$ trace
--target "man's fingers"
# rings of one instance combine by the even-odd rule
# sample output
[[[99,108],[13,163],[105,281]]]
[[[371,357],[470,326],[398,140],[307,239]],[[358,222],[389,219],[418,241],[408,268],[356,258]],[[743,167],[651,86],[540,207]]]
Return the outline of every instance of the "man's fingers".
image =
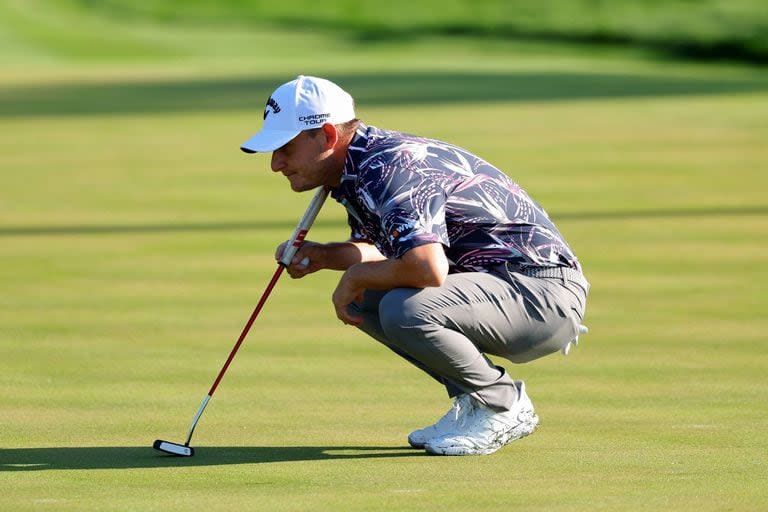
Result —
[[[301,278],[305,276],[309,273],[307,267],[301,267],[291,264],[287,269],[288,273],[292,278],[296,279]]]
[[[334,307],[336,311],[337,318],[341,321],[346,325],[358,326],[362,324],[364,318],[350,314],[349,309],[349,304],[341,304],[334,302]]]
[[[275,260],[280,261],[284,251],[287,244],[287,242],[282,242],[277,248],[275,252]]]
[[[288,273],[293,279],[301,278],[305,276],[310,273],[310,258],[306,256],[297,262],[295,258],[292,262],[287,268]]]
[[[363,323],[363,318],[355,316],[349,314],[346,307],[337,308],[337,317],[346,325],[359,326]]]

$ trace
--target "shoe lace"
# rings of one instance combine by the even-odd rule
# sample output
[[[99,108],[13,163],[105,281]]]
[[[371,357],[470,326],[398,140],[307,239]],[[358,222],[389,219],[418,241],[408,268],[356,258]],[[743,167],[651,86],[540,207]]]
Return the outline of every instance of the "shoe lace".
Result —
[[[461,426],[468,436],[486,436],[493,435],[499,431],[504,430],[509,428],[509,422],[504,420],[495,412],[491,409],[474,400],[470,401],[471,407],[467,414],[461,418]]]
[[[479,409],[478,403],[468,395],[465,395],[467,400],[463,401],[461,413],[457,419],[458,420],[457,425],[464,429],[467,427],[472,425]]]
[[[448,424],[452,424],[456,422],[460,422],[467,413],[471,411],[472,405],[472,401],[467,393],[455,398],[451,407],[444,416],[439,419],[435,426],[442,426]]]

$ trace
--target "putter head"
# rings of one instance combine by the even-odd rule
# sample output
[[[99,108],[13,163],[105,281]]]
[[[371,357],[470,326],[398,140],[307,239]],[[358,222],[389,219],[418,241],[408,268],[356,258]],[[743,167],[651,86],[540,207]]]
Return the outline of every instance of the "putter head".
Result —
[[[154,440],[153,448],[162,452],[172,455],[186,457],[190,457],[194,455],[194,448],[180,444],[170,442],[161,440]]]

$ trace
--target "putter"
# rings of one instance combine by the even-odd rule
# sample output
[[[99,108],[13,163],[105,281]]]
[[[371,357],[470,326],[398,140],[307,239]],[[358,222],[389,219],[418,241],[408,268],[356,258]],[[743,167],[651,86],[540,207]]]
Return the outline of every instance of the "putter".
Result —
[[[153,448],[165,453],[177,456],[190,457],[194,455],[194,449],[190,445],[193,433],[202,414],[213,395],[233,359],[283,271],[290,263],[298,249],[302,244],[309,230],[326,199],[330,189],[323,186],[318,188],[311,202],[296,228],[278,263],[278,267],[225,362],[207,394],[203,400],[192,421],[185,443],[180,444],[162,440],[155,440]],[[305,258],[301,263],[304,267],[310,262]]]

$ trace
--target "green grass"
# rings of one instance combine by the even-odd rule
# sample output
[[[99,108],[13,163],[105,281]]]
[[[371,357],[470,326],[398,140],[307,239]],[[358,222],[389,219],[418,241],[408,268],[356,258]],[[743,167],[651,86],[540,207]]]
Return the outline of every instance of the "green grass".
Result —
[[[185,28],[214,25],[225,28],[247,28],[256,32],[270,27],[328,31],[343,35],[351,45],[398,40],[413,40],[440,35],[469,35],[489,38],[637,46],[662,54],[711,59],[733,59],[765,63],[768,58],[768,11],[761,0],[622,0],[611,2],[599,0],[540,0],[536,2],[501,0],[434,0],[418,2],[391,0],[387,2],[352,2],[347,0],[327,2],[319,10],[315,2],[308,0],[285,2],[226,0],[211,2],[204,0],[24,0],[2,0],[13,8],[12,32],[22,40],[31,36],[54,44],[60,53],[77,52],[103,56],[113,52],[125,57],[148,52],[155,44],[150,40],[116,43],[115,32],[107,33],[98,46],[83,44],[97,21],[107,21],[115,25],[118,34],[133,24],[157,23]],[[84,30],[74,35],[67,31],[67,19],[75,17]]]
[[[555,510],[760,510],[766,501],[766,356],[765,235],[768,230],[768,74],[757,68],[659,62],[631,53],[444,37],[350,48],[342,37],[273,30],[264,34],[209,28],[196,32],[150,22],[119,26],[81,20],[90,32],[63,23],[56,37],[80,43],[56,55],[42,38],[27,46],[3,46],[0,88],[0,262],[0,510]],[[243,155],[236,147],[261,124],[261,106],[270,89],[302,71],[331,76],[357,96],[360,115],[371,124],[442,138],[472,149],[506,170],[547,207],[583,262],[593,287],[586,322],[592,330],[573,353],[507,369],[526,381],[543,423],[537,433],[486,458],[435,458],[404,448],[407,432],[435,420],[449,406],[440,388],[385,349],[334,319],[329,296],[338,276],[330,273],[280,282],[197,428],[194,459],[163,458],[149,448],[156,437],[182,442],[194,413],[274,269],[273,247],[287,237],[310,197],[291,193],[283,178],[268,171],[267,157]],[[341,208],[329,202],[312,231],[311,238],[331,241],[346,236]],[[128,52],[94,57],[100,35]],[[282,43],[283,53],[243,50]],[[23,2],[8,2],[0,8],[18,13]],[[147,52],[146,40],[158,45],[158,53]]]

